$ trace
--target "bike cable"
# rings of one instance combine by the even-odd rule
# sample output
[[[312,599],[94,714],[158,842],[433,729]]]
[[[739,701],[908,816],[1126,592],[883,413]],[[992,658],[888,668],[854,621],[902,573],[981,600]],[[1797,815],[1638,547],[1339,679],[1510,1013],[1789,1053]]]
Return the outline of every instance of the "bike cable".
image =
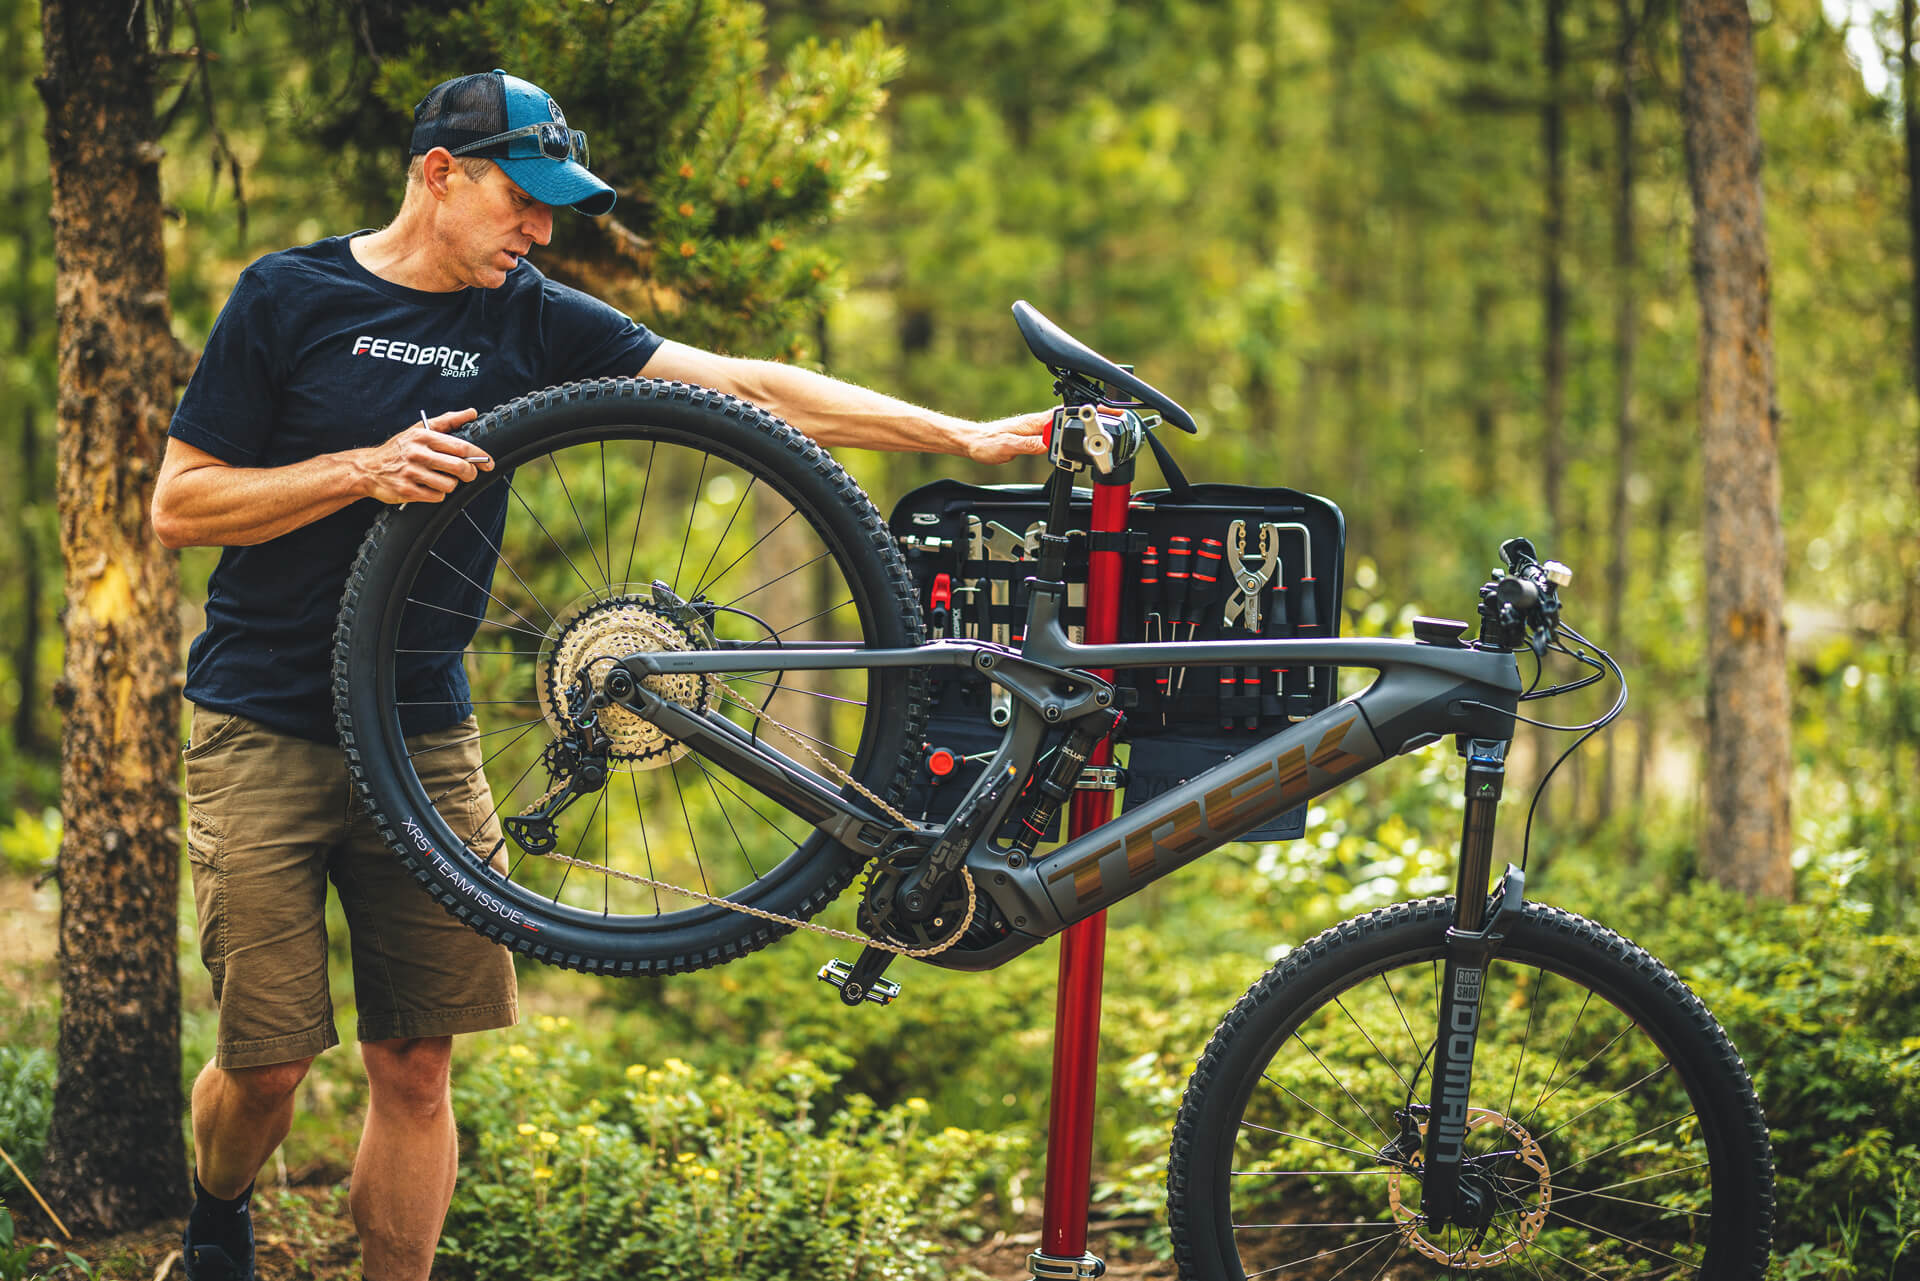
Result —
[[[1584,724],[1564,725],[1543,721],[1512,713],[1514,719],[1522,723],[1552,731],[1578,734],[1577,738],[1559,755],[1537,783],[1527,811],[1519,865],[1523,873],[1527,866],[1532,823],[1546,786],[1560,766],[1591,737],[1612,723],[1627,706],[1628,689],[1623,671],[1611,656],[1572,628],[1563,623],[1556,629],[1592,654],[1586,654],[1567,649],[1557,638],[1550,648],[1598,670],[1594,675],[1543,690],[1529,690],[1525,698],[1543,698],[1587,687],[1610,672],[1618,682],[1619,692],[1612,706],[1600,716]],[[1501,710],[1479,700],[1467,700],[1464,705],[1492,711]]]

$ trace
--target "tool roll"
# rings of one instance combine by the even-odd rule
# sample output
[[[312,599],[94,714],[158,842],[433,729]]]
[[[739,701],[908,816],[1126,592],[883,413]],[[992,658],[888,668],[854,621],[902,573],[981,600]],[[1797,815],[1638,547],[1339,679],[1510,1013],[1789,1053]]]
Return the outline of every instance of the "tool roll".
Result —
[[[1344,565],[1344,519],[1330,500],[1287,488],[1204,484],[1134,493],[1118,551],[1126,558],[1118,637],[1122,643],[1245,638],[1310,638],[1337,634]],[[1217,667],[1120,669],[1115,677],[1125,718],[1116,742],[1123,767],[1083,773],[1080,785],[1121,789],[1124,806],[1141,804],[1263,738],[1330,705],[1336,697],[1335,668]],[[1036,572],[1047,506],[1040,486],[979,486],[944,479],[910,492],[896,506],[888,522],[907,559],[928,636],[975,638],[1018,646],[1026,618],[1026,580]],[[932,669],[933,705],[906,812],[914,818],[944,821],[998,744],[1012,709],[1006,695],[975,671]],[[1069,531],[1068,594],[1062,620],[1074,640],[1082,639],[1089,548],[1085,531]],[[1248,840],[1292,839],[1305,831],[1304,805],[1247,835]],[[1081,490],[1075,512],[1085,511],[1088,494]]]

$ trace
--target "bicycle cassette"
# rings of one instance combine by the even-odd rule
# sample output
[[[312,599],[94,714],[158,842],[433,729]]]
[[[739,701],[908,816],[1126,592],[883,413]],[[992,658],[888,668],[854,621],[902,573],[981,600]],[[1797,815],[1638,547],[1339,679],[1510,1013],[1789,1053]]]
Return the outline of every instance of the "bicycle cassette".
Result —
[[[713,641],[696,616],[664,607],[647,596],[629,593],[607,597],[587,597],[561,610],[540,648],[538,694],[542,715],[559,739],[575,732],[567,693],[582,677],[591,687],[615,661],[637,652],[683,651],[712,648]],[[622,706],[608,706],[599,712],[599,728],[611,742],[606,755],[612,765],[631,770],[659,768],[680,758],[689,750],[655,725]],[[705,675],[658,675],[645,679],[644,686],[660,697],[700,712],[711,711],[718,699],[718,680]]]

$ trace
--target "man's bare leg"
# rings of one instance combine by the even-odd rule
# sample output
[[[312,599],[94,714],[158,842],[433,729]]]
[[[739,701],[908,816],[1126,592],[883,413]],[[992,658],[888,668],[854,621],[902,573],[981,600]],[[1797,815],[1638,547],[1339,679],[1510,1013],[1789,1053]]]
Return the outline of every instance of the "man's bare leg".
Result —
[[[225,1199],[237,1198],[249,1185],[274,1149],[285,1139],[291,1124],[295,1092],[313,1060],[309,1058],[251,1068],[223,1069],[209,1062],[196,1079],[191,1096],[196,1176],[210,1194]]]
[[[451,1036],[364,1042],[361,1047],[370,1085],[367,1118],[352,1176],[349,1205],[361,1242],[367,1281],[426,1281],[454,1186],[457,1161],[457,1140],[450,1094]]]

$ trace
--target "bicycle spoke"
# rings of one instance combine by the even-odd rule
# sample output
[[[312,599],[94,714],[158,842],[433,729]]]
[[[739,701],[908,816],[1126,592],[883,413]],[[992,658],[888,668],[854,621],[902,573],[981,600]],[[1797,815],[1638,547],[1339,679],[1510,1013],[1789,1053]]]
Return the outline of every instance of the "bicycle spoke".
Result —
[[[737,500],[724,528],[709,553],[706,563],[695,579],[695,586],[692,593],[694,597],[700,596],[711,583],[707,575],[740,514],[751,495],[759,477],[751,477]]]
[[[1396,1231],[1365,1239],[1309,1255],[1247,1274],[1247,1281],[1254,1281],[1259,1277],[1266,1276],[1283,1269],[1296,1267],[1302,1264],[1314,1262],[1351,1250],[1366,1246],[1369,1253],[1381,1243],[1397,1241],[1400,1235]]]
[[[690,545],[693,526],[704,484],[706,471],[711,456],[702,453],[699,472],[691,491],[692,497],[689,503],[688,519],[686,528],[681,541],[680,557],[675,569],[671,584],[675,592],[679,594],[681,575],[685,561],[686,549]]]
[[[1364,1139],[1343,1123],[1335,1119],[1310,1102],[1301,1097],[1290,1088],[1275,1080],[1267,1073],[1263,1072],[1262,1078],[1325,1120],[1357,1143],[1365,1143]]]
[[[637,780],[631,772],[628,776],[634,800],[636,819],[641,835],[643,855],[647,865],[647,875],[650,880],[659,879],[654,870],[650,841],[647,832],[644,809],[640,799]],[[653,896],[656,915],[662,914],[659,886],[649,886]]]
[[[1383,1135],[1390,1140],[1394,1137],[1393,1133],[1380,1124],[1370,1111],[1356,1099],[1341,1078],[1330,1069],[1315,1050],[1296,1032],[1293,1037],[1307,1052],[1361,1114]]]
[[[704,863],[699,854],[698,841],[687,805],[684,788],[679,777],[679,769],[677,764],[668,771],[672,778],[689,839],[689,846],[699,873],[703,891],[709,894],[713,892],[708,882]]]
[[[410,605],[416,605],[426,609],[432,609],[479,625],[489,624],[503,631],[519,632],[543,641],[547,638],[544,633],[510,626],[488,618],[483,615],[466,614],[439,604],[409,596],[405,601]]]
[[[533,589],[521,577],[496,541],[487,534],[473,518],[470,510],[462,508],[461,516],[489,550],[497,563],[503,566],[526,593],[529,599],[539,606],[549,619],[549,624],[556,626],[558,621]]]
[[[536,629],[536,625],[493,594],[491,590],[473,579],[456,565],[434,549],[429,549],[429,556],[443,564],[462,580],[481,591],[488,599],[499,605],[530,630]],[[495,626],[504,626],[496,622]]]
[[[653,471],[653,466],[658,450],[658,442],[650,442],[646,467],[643,473],[641,493],[636,508],[633,531],[628,560],[622,576],[624,581],[631,581],[633,565],[637,552],[639,531],[643,520]]]
[[[519,492],[518,488],[509,479],[507,486],[509,492],[533,520],[535,524],[548,541],[561,556],[589,594],[594,594],[596,590],[592,582],[587,579],[564,547]]]
[[[576,524],[580,531],[589,554],[608,594],[612,595],[612,581],[609,568],[602,565],[589,533],[559,464],[557,453],[550,453],[545,456],[560,485]]]

